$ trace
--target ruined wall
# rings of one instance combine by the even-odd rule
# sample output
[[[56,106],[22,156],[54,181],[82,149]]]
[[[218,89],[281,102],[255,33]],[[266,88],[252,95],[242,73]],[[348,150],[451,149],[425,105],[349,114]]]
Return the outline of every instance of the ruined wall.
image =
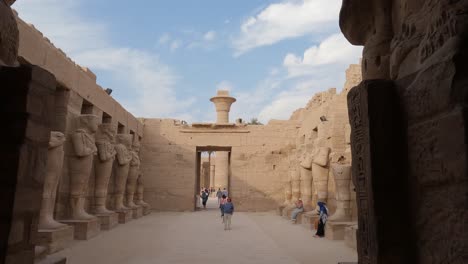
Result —
[[[101,87],[96,82],[96,76],[88,69],[76,64],[61,50],[57,48],[32,25],[26,23],[17,16],[16,18],[19,31],[19,56],[23,62],[37,65],[51,72],[57,79],[57,88],[55,94],[55,118],[52,126],[52,130],[63,132],[68,139],[77,127],[77,117],[83,114],[93,114],[99,117],[100,123],[112,123],[119,133],[127,134],[131,133],[140,138],[143,136],[143,127],[140,121],[125,109]],[[70,156],[74,154],[71,140],[67,140],[64,145],[65,156],[63,168],[63,173],[59,187],[56,208],[56,217],[60,219],[66,219],[69,207],[69,166]],[[90,209],[93,202],[94,192],[94,167],[91,172],[87,194],[86,208]],[[112,195],[113,187],[113,176],[110,181],[109,195]]]
[[[145,198],[156,210],[193,210],[195,205],[194,194],[196,179],[196,146],[207,146],[232,147],[230,179],[229,185],[230,195],[235,201],[238,210],[270,210],[275,208],[282,198],[281,175],[287,175],[287,150],[294,143],[295,125],[288,121],[272,121],[266,126],[241,126],[222,129],[200,128],[191,127],[170,119],[143,119],[145,136],[142,145],[142,171],[145,178]]]

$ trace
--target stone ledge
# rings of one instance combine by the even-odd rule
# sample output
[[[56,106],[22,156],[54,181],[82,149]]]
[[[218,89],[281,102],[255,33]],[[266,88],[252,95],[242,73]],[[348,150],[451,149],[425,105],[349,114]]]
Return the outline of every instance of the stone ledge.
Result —
[[[325,227],[325,236],[327,239],[334,240],[344,240],[345,238],[345,228],[356,224],[356,222],[341,222],[327,221]]]

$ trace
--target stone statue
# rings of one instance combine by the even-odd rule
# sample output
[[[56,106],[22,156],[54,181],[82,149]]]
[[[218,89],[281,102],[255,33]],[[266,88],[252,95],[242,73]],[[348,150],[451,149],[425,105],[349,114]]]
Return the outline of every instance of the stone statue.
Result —
[[[291,173],[291,184],[292,196],[292,200],[293,202],[297,201],[300,197],[301,193],[300,192],[300,174],[296,171],[298,170],[292,170]]]
[[[136,195],[135,204],[141,206],[145,207],[149,207],[149,204],[147,203],[143,200],[144,194],[144,187],[141,172],[140,175],[138,177],[137,182]]]
[[[98,132],[96,136],[96,144],[98,151],[98,158],[95,164],[95,200],[94,213],[99,214],[107,214],[112,213],[106,207],[106,201],[108,190],[109,181],[112,173],[112,168],[114,161],[116,153],[114,145],[115,141],[116,130],[114,125],[110,124],[100,124]]]
[[[139,172],[140,168],[140,161],[139,154],[140,144],[137,136],[135,135],[134,134],[134,139],[131,152],[132,159],[130,163],[129,173],[127,181],[126,190],[126,206],[130,208],[136,208],[137,206],[134,202],[134,196],[137,186],[137,181],[140,174]]]
[[[300,179],[301,195],[304,206],[304,210],[306,211],[310,211],[312,204],[312,155],[306,152],[304,152],[300,162]]]
[[[0,1],[0,65],[13,66],[18,65],[17,58],[19,46],[19,33],[15,16],[13,12],[9,6],[12,1]]]
[[[291,173],[290,173],[285,177],[284,182],[284,199],[283,207],[285,207],[289,205],[291,205],[292,201],[291,199],[292,199],[291,181]]]
[[[69,158],[70,192],[71,214],[71,220],[89,220],[95,218],[95,217],[87,213],[84,208],[85,198],[84,197],[91,173],[94,156],[97,152],[94,135],[97,130],[98,122],[98,117],[94,115],[85,114],[87,115],[82,115],[77,118],[78,124],[78,128],[72,133],[71,137],[73,148],[73,155]]]
[[[128,210],[129,208],[125,207],[123,203],[124,194],[130,166],[130,163],[132,159],[132,155],[130,152],[132,144],[132,135],[128,134],[117,134],[117,145],[115,146],[117,159],[115,174],[115,193],[114,210]]]
[[[351,181],[351,165],[333,164],[331,166],[335,182],[336,188],[336,199],[337,205],[335,213],[328,219],[331,221],[351,221],[351,207],[350,203],[351,199],[350,185]]]
[[[317,153],[314,157],[312,163],[312,173],[315,192],[316,192],[318,201],[322,202],[326,202],[328,197],[328,182],[329,170],[328,166],[329,160],[330,148],[326,147],[321,147],[317,149]]]
[[[64,157],[63,144],[65,140],[64,134],[56,131],[51,131],[47,159],[47,170],[44,182],[44,189],[42,199],[38,228],[40,230],[48,229],[47,230],[60,228],[67,225],[55,221],[53,217],[58,184],[60,180],[62,172],[63,158]]]

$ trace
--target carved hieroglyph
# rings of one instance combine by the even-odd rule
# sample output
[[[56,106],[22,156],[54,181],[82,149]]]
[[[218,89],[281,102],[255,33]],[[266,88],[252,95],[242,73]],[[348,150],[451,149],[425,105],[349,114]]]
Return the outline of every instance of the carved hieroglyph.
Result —
[[[106,207],[106,201],[108,190],[109,181],[111,176],[113,163],[115,158],[116,153],[114,145],[115,141],[116,129],[114,125],[110,124],[100,124],[99,127],[98,132],[96,136],[96,144],[98,151],[98,158],[95,164],[95,200],[94,213],[99,214],[108,214],[113,212],[109,211]]]
[[[316,191],[318,201],[326,202],[328,197],[328,181],[329,171],[328,164],[329,160],[330,148],[326,147],[319,147],[317,153],[313,158],[312,165],[312,173],[314,185],[315,193]]]
[[[336,200],[337,204],[335,213],[328,220],[335,221],[351,221],[351,208],[350,204],[351,198],[350,186],[351,180],[351,165],[333,164],[331,166],[335,182],[335,186]]]
[[[71,214],[70,216],[72,220],[87,220],[95,218],[84,210],[85,194],[91,173],[94,156],[97,152],[94,135],[97,130],[98,122],[98,117],[95,115],[82,115],[77,118],[77,129],[71,134],[71,138],[73,146],[73,154],[69,159],[70,189],[70,196]]]
[[[16,20],[12,10],[4,1],[0,1],[0,65],[13,66],[17,63],[17,59],[19,44],[19,33]]]
[[[66,225],[64,225],[54,220],[53,216],[58,185],[62,172],[63,159],[64,157],[63,144],[65,140],[64,134],[56,131],[52,131],[50,137],[47,159],[47,170],[44,184],[44,188],[41,206],[38,228],[40,230],[49,229],[57,229]]]
[[[116,153],[117,159],[115,170],[115,191],[114,210],[127,210],[128,208],[124,206],[123,202],[124,198],[124,194],[127,180],[129,173],[130,163],[132,159],[132,155],[130,151],[132,146],[132,135],[128,134],[117,134],[116,139],[117,139],[117,143],[115,147],[117,154]]]
[[[136,208],[137,206],[134,202],[134,196],[137,186],[137,181],[138,177],[140,174],[139,172],[140,168],[140,161],[139,154],[140,144],[138,139],[137,136],[134,136],[134,140],[132,146],[132,150],[130,151],[132,158],[130,165],[126,188],[126,206],[130,208]]]

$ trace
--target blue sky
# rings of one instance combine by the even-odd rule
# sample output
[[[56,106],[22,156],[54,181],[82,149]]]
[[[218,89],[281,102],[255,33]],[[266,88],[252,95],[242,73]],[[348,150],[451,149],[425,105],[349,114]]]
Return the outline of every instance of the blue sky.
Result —
[[[263,122],[273,119],[287,119],[295,109],[304,106],[314,93],[333,87],[343,88],[346,65],[358,62],[362,49],[350,45],[341,35],[338,26],[338,16],[341,0],[277,0],[273,1],[247,0],[155,0],[151,1],[95,0],[19,0],[13,6],[23,20],[33,24],[57,46],[66,52],[76,62],[93,70],[98,77],[97,82],[103,87],[110,87],[115,92],[111,95],[135,115],[145,117],[167,117],[183,119],[190,122],[205,122],[215,120],[215,110],[209,99],[219,88],[228,89],[239,100],[232,106],[231,119],[240,118],[247,119],[257,117]]]

